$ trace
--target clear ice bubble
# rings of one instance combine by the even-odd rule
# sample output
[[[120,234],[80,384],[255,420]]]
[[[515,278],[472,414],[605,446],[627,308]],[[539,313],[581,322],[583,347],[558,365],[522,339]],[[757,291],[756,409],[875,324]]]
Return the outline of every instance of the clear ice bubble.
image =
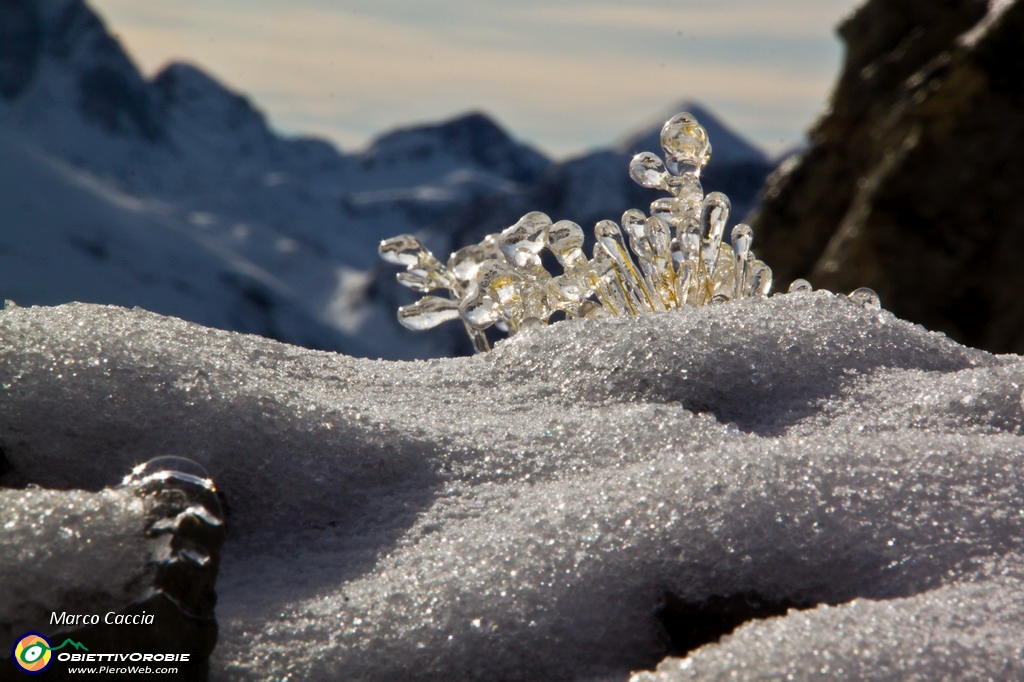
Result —
[[[649,241],[655,253],[659,255],[668,253],[671,239],[671,236],[669,228],[665,221],[659,216],[652,216],[644,222],[644,229],[645,235]]]
[[[431,277],[427,271],[418,269],[403,271],[396,274],[397,281],[407,287],[420,292],[428,292],[444,285]]]
[[[585,241],[583,230],[578,224],[570,220],[560,220],[548,228],[548,236],[547,241],[548,247],[556,256],[582,249]]]
[[[568,275],[561,275],[552,278],[549,284],[558,297],[569,303],[578,305],[590,294],[589,290],[581,286],[577,279]]]
[[[632,208],[625,211],[622,216],[621,223],[623,228],[633,241],[645,235],[645,223],[647,218],[641,210]]]
[[[709,244],[716,244],[721,241],[731,210],[731,202],[725,194],[716,191],[708,194],[703,201],[701,216],[701,220],[704,230],[704,234]]]
[[[703,231],[701,224],[695,220],[690,220],[682,226],[679,235],[680,244],[687,258],[697,259],[700,247],[700,243]]]
[[[404,234],[381,241],[378,248],[378,253],[383,260],[394,264],[406,266],[416,266],[420,261],[419,252],[426,250],[415,236]]]
[[[547,243],[547,230],[552,224],[550,217],[539,211],[533,211],[523,216],[513,225],[505,229],[498,237],[498,245],[502,252],[509,261],[521,267],[533,264],[534,259],[530,257],[540,253]]]
[[[693,174],[685,174],[683,175],[668,175],[666,179],[666,189],[673,195],[685,202],[692,203],[699,207],[704,195],[703,188],[701,183],[699,177]]]
[[[122,479],[122,486],[142,486],[169,481],[176,481],[212,490],[216,490],[214,484],[207,472],[201,465],[190,459],[178,456],[169,455],[157,457],[137,465]]]
[[[770,291],[773,281],[773,275],[771,269],[763,261],[757,260],[751,266],[747,288],[747,295],[754,296],[766,297]]]
[[[423,330],[430,329],[448,321],[458,319],[459,315],[459,306],[456,300],[434,296],[425,296],[415,303],[400,307],[398,311],[398,318],[400,323],[407,328],[414,330]]]
[[[682,242],[678,237],[673,237],[670,242],[669,249],[670,257],[674,267],[678,271],[680,267],[687,257],[687,255],[683,247]]]
[[[481,263],[489,260],[504,257],[498,247],[495,235],[488,235],[484,240],[477,244],[470,245],[459,249],[451,254],[447,264],[448,268],[458,281],[465,283],[474,279]]]
[[[856,303],[867,309],[877,310],[881,309],[881,303],[879,295],[873,289],[866,287],[860,287],[849,294],[848,297]]]
[[[663,197],[655,200],[649,205],[650,215],[659,217],[667,222],[673,223],[674,214],[678,213],[678,200],[674,198],[667,198]]]
[[[699,124],[694,116],[686,111],[676,115],[666,122],[661,131],[661,142],[665,155],[665,164],[669,172],[675,175],[681,175],[685,173],[699,174],[701,168],[709,162],[711,155],[711,147],[706,130]]]
[[[807,279],[799,278],[792,282],[788,289],[788,293],[809,293],[813,291],[813,288],[811,284]]]
[[[659,189],[665,189],[667,173],[665,165],[661,158],[651,152],[640,152],[634,156],[629,165],[629,173],[634,182],[644,187]]]
[[[190,508],[194,506],[203,508],[204,512],[188,515],[197,517],[208,525],[219,525],[208,521],[211,516],[219,520],[224,518],[222,509],[213,480],[202,466],[193,460],[178,456],[168,455],[158,457],[137,465],[123,478],[121,485],[160,495],[168,491],[176,491],[175,495],[185,494],[191,502]]]
[[[501,321],[502,317],[501,307],[495,301],[484,294],[479,288],[474,285],[472,293],[466,296],[459,304],[459,314],[473,329],[483,330]]]
[[[753,237],[753,231],[751,227],[743,222],[735,226],[731,233],[731,241],[737,260],[745,261],[750,254],[750,249]]]

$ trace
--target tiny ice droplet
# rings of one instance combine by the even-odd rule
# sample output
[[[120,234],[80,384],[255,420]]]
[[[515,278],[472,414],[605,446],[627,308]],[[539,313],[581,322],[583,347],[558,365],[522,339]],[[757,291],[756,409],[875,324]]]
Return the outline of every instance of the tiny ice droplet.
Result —
[[[458,301],[434,296],[425,296],[415,303],[400,307],[398,311],[398,318],[400,323],[407,328],[414,330],[423,330],[435,327],[447,321],[459,318]]]
[[[651,152],[642,152],[635,155],[631,161],[629,168],[630,177],[638,184],[644,187],[662,189],[666,188],[666,168],[661,158]]]
[[[498,237],[498,244],[501,251],[509,261],[519,267],[526,267],[541,264],[537,256],[547,243],[547,229],[552,226],[550,217],[539,211],[533,211],[523,216],[513,225],[505,229]]]
[[[699,173],[700,169],[709,162],[711,155],[711,148],[706,130],[700,125],[692,114],[684,112],[676,115],[666,122],[661,132],[661,143],[666,155],[665,162],[668,170],[675,175],[686,173]]]
[[[860,287],[849,294],[849,298],[863,307],[867,309],[872,309],[876,310],[881,309],[881,304],[879,295],[873,289],[866,287]]]
[[[810,282],[806,279],[798,278],[792,282],[788,289],[788,293],[809,293],[813,291],[813,288]]]
[[[386,261],[394,264],[406,266],[415,266],[419,261],[419,252],[424,248],[417,238],[411,235],[403,234],[381,241],[378,250],[380,257]]]
[[[169,455],[154,458],[146,462],[136,465],[122,481],[122,485],[142,486],[156,482],[174,481],[211,490],[215,490],[213,482],[204,468],[195,461],[182,457]]]
[[[571,249],[581,249],[585,240],[582,228],[575,222],[568,220],[561,220],[549,227],[548,234],[548,245],[554,251],[559,252]]]
[[[621,222],[623,228],[633,240],[639,239],[645,235],[645,228],[646,216],[638,209],[628,209],[623,214]]]
[[[701,221],[708,243],[716,248],[721,239],[731,211],[731,202],[725,194],[716,191],[708,194],[705,198],[702,206]]]
[[[753,236],[753,232],[751,227],[743,222],[735,226],[731,233],[731,240],[734,251],[738,259],[745,260],[749,254]]]

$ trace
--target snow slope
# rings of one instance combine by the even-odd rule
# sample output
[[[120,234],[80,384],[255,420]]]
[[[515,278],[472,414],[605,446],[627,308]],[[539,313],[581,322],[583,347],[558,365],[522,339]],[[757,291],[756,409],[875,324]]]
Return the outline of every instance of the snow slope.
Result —
[[[500,127],[479,113],[386,135],[362,152],[345,155],[321,140],[280,137],[250,101],[192,65],[175,63],[146,81],[94,12],[81,0],[16,1],[0,7],[0,18],[21,48],[0,76],[0,135],[8,152],[0,156],[0,173],[12,180],[0,186],[0,298],[47,304],[76,300],[139,305],[207,324],[263,334],[294,343],[364,355],[396,357],[452,353],[452,334],[417,342],[394,321],[394,299],[373,289],[379,240],[400,232],[426,232],[437,214],[457,209],[483,196],[512,192],[538,176],[550,162],[541,154],[511,139]],[[36,183],[20,177],[27,156],[58,170]],[[53,241],[59,245],[43,269],[34,267]],[[447,238],[427,238],[447,249]],[[105,207],[118,204],[116,219]]]
[[[267,263],[251,260],[210,233],[201,217],[182,211],[179,206],[153,198],[143,199],[126,194],[0,130],[0,193],[4,198],[0,252],[4,297],[20,302],[59,303],[69,299],[140,306],[215,326],[288,339],[313,347],[342,349],[354,354],[369,354],[370,348],[318,319],[319,313],[309,301],[296,294],[292,283],[283,280],[281,270],[287,260],[287,248],[280,254],[278,268],[268,270]],[[321,288],[329,289],[337,284],[323,273]]]
[[[415,362],[361,360],[206,328],[138,310],[80,305],[0,311],[0,444],[9,468],[0,483],[95,489],[115,484],[131,465],[164,453],[188,456],[207,468],[225,497],[229,532],[218,586],[220,641],[211,661],[212,679],[485,680],[770,679],[1019,679],[1024,672],[1024,516],[1021,512],[1024,358],[978,352],[841,296],[820,293],[777,296],[606,322],[575,320],[521,333],[484,356]],[[739,628],[716,644],[708,634],[722,621]]]

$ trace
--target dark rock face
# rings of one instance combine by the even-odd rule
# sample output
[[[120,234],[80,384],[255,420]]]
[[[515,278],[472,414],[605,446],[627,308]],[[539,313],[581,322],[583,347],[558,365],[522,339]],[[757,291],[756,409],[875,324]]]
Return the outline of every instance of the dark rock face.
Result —
[[[153,109],[152,102],[143,83],[133,83],[127,74],[104,65],[86,70],[80,77],[80,104],[84,114],[111,132],[117,133],[134,132],[151,141],[158,140],[163,134],[163,128]]]
[[[0,97],[15,99],[31,81],[38,61],[42,44],[42,22],[31,0],[0,0]]]
[[[782,289],[795,277],[807,277],[815,287],[847,292],[859,286],[873,287],[881,296],[883,305],[897,315],[945,332],[964,343],[996,351],[1024,352],[1024,306],[1018,293],[1024,285],[1024,271],[1018,263],[1024,242],[1024,119],[1024,54],[1018,49],[1024,30],[1024,4],[962,0],[946,3],[869,1],[839,29],[847,45],[847,59],[828,112],[811,131],[811,149],[776,172],[765,187],[762,208],[753,221],[760,255],[771,265]]]

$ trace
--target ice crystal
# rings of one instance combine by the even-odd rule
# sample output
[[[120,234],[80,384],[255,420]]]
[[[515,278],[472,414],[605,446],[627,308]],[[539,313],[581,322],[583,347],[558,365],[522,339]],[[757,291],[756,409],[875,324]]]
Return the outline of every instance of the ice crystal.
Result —
[[[477,351],[490,350],[485,330],[495,326],[511,335],[526,327],[550,323],[554,317],[604,317],[658,312],[687,305],[700,306],[741,298],[767,296],[772,284],[772,270],[752,253],[753,231],[742,222],[731,229],[729,244],[723,240],[732,205],[726,195],[716,191],[705,194],[699,178],[702,168],[710,162],[712,148],[706,131],[690,113],[682,112],[665,122],[660,137],[664,158],[650,152],[636,153],[629,165],[629,177],[642,186],[665,191],[668,195],[651,202],[648,215],[635,207],[624,212],[619,223],[603,219],[594,226],[595,241],[589,259],[584,251],[585,237],[582,227],[568,219],[555,222],[541,211],[529,212],[504,231],[458,250],[443,264],[412,235],[402,235],[382,241],[378,251],[384,260],[407,268],[396,276],[402,284],[423,293],[447,289],[447,296],[428,295],[398,310],[399,322],[413,330],[428,329],[450,320],[461,319]],[[542,255],[546,251],[557,260],[562,272],[554,275],[544,267]],[[857,297],[861,305],[879,307],[872,291]]]

